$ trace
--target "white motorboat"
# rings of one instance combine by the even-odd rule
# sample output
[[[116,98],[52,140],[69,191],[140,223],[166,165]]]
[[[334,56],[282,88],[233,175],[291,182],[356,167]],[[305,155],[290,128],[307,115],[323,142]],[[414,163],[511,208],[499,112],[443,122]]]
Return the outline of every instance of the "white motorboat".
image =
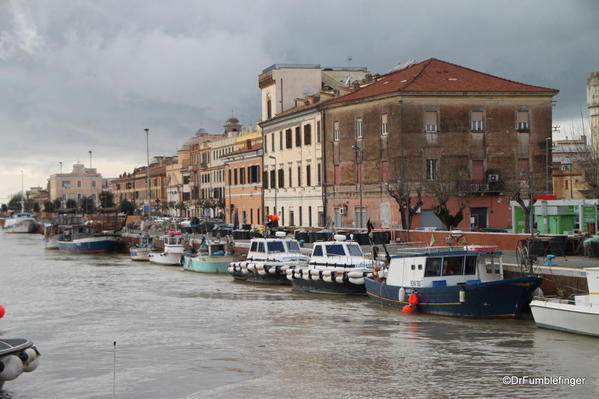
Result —
[[[306,265],[309,258],[301,253],[299,243],[294,239],[287,239],[285,232],[276,232],[276,238],[255,238],[250,241],[250,248],[245,261],[231,262],[228,267],[228,271],[237,280],[245,280],[255,282],[277,284],[291,284],[287,277],[287,271],[292,268]]]
[[[575,296],[573,301],[569,300],[554,298],[535,298],[530,304],[531,310],[536,324],[539,327],[569,332],[579,334],[599,337],[599,267],[585,268],[589,292],[589,295],[585,295]]]
[[[181,265],[181,264],[185,248],[182,232],[177,232],[171,231],[163,237],[164,247],[163,252],[150,252],[148,255],[149,261],[152,263],[164,265]]]
[[[347,242],[345,235],[334,235],[335,241],[318,242],[314,244],[311,257],[308,265],[287,270],[287,278],[291,281],[295,289],[313,292],[344,294],[365,294],[364,278],[371,275],[375,266],[382,266],[383,262],[365,258],[360,245],[355,242]]]
[[[129,248],[131,259],[135,261],[149,261],[149,256],[150,252],[156,248],[152,242],[152,237],[147,235],[141,235],[139,244]]]
[[[16,212],[18,213],[13,213],[10,217],[6,218],[4,224],[3,229],[8,233],[35,233],[38,228],[38,223],[36,217],[30,213],[26,212]]]

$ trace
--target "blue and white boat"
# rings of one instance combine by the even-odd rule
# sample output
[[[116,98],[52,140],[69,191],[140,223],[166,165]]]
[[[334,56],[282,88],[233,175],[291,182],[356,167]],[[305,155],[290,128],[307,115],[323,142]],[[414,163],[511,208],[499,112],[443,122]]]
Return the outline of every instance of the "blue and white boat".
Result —
[[[26,212],[15,212],[9,217],[5,219],[3,228],[5,232],[10,233],[36,233],[38,229],[39,224],[35,216],[30,213]]]
[[[382,266],[383,262],[370,259],[365,257],[359,244],[355,242],[348,242],[345,235],[334,235],[335,241],[326,241],[314,243],[311,256],[307,266],[300,266],[287,270],[287,277],[292,283],[294,288],[300,290],[319,293],[344,294],[352,294],[365,295],[364,279],[371,275],[375,266]]]
[[[468,246],[464,247],[436,247],[414,248],[402,250],[400,254],[391,257],[387,265],[365,279],[366,293],[374,300],[404,308],[411,305],[403,311],[413,311],[440,315],[478,317],[514,317],[528,310],[533,293],[542,283],[542,278],[532,276],[519,278],[504,279],[501,252],[496,251],[494,247]]]
[[[62,235],[58,241],[58,246],[59,250],[70,253],[104,253],[116,251],[119,245],[119,237],[113,233],[107,232],[95,232],[90,225],[77,225],[75,226],[69,226],[64,230]]]
[[[229,264],[235,259],[232,253],[232,245],[228,243],[218,242],[213,241],[205,237],[202,242],[196,254],[184,257],[183,268],[190,271],[206,273],[227,273]]]
[[[292,284],[287,278],[288,270],[299,266],[303,266],[307,265],[309,258],[301,253],[299,243],[294,239],[287,239],[285,232],[276,232],[276,238],[255,238],[251,240],[249,250],[245,261],[231,262],[227,271],[232,274],[234,279],[260,283],[279,284]]]

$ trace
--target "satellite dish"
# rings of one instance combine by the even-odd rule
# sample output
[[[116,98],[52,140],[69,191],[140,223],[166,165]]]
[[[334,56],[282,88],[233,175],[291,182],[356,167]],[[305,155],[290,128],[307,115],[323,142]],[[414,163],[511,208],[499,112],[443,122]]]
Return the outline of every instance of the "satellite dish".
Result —
[[[417,62],[413,59],[409,60],[408,61],[399,63],[390,70],[389,73],[394,72],[405,69],[415,64]]]

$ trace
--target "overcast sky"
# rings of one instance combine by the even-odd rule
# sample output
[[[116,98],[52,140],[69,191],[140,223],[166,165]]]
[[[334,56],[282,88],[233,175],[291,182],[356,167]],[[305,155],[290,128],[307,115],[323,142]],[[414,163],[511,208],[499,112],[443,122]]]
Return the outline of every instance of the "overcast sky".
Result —
[[[217,134],[232,112],[246,126],[260,119],[257,77],[262,69],[274,63],[318,63],[324,65],[347,65],[347,56],[352,56],[352,66],[366,66],[372,72],[384,73],[401,61],[434,57],[521,82],[559,89],[553,124],[560,124],[565,134],[581,128],[581,109],[586,118],[586,77],[599,68],[599,1],[456,1],[327,1],[214,1],[180,0],[173,2],[147,0],[0,0],[0,204],[21,187],[20,169],[24,170],[26,188],[46,184],[48,175],[58,172],[60,160],[66,172],[77,159],[89,165],[88,151],[93,150],[93,165],[108,178],[145,163],[145,127],[150,129],[150,152],[154,155],[170,155],[201,126]]]

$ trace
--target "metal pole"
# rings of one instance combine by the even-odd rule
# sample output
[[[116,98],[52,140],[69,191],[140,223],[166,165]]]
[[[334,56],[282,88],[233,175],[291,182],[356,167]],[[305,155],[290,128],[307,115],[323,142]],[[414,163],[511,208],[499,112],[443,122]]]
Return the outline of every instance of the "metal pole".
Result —
[[[359,202],[360,209],[359,216],[359,226],[361,230],[363,227],[363,186],[362,182],[363,178],[362,173],[363,149],[357,145],[353,145],[352,148],[356,153],[356,164],[359,169]],[[360,163],[357,162],[358,152],[360,155]]]
[[[89,153],[90,163],[90,170],[92,167],[92,151],[90,150],[87,152]]]
[[[546,190],[545,190],[548,195],[549,193],[549,147],[551,140],[549,137],[545,139],[546,143]]]
[[[63,163],[61,162],[59,162],[60,170],[61,175],[63,170],[62,167]]]
[[[147,191],[148,211],[148,215],[147,216],[151,217],[151,201],[150,180],[150,171],[149,150],[149,129],[145,127],[147,149],[147,171],[146,175]]]

